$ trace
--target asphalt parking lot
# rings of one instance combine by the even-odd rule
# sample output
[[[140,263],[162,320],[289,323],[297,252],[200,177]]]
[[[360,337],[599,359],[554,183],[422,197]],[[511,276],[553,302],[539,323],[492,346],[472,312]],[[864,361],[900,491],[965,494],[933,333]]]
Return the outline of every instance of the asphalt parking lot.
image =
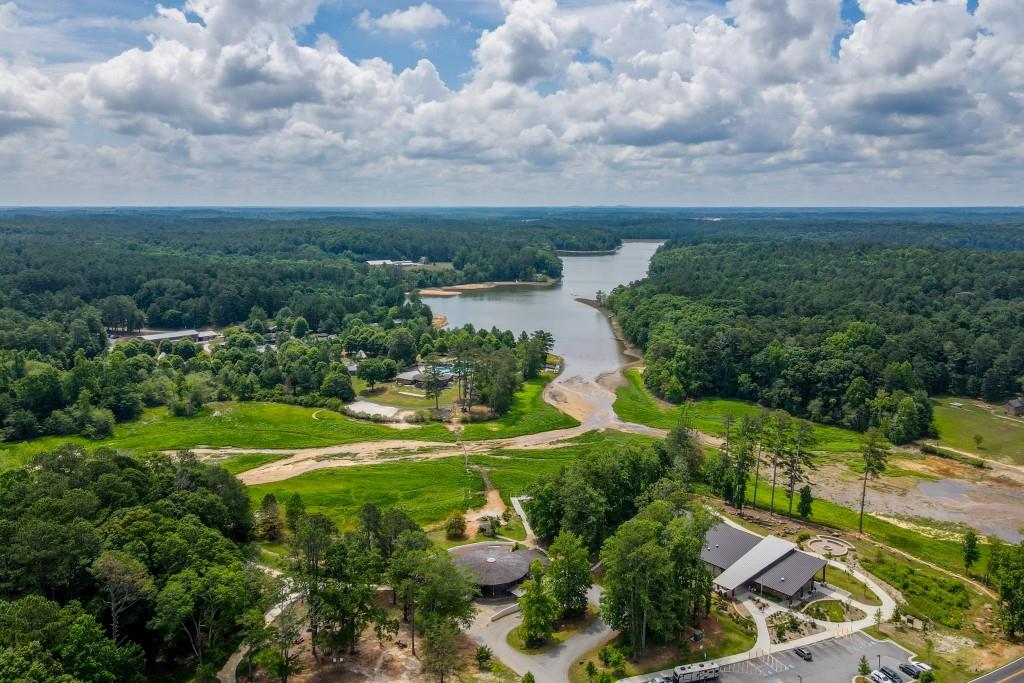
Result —
[[[909,654],[891,642],[876,642],[866,635],[858,632],[850,636],[828,640],[805,647],[813,653],[813,662],[806,662],[791,651],[763,657],[729,667],[734,670],[723,672],[720,679],[723,683],[777,682],[796,683],[835,683],[841,681],[850,681],[857,673],[858,664],[862,655],[866,656],[872,669],[878,668],[880,655],[882,665],[898,670],[897,665],[908,660]]]

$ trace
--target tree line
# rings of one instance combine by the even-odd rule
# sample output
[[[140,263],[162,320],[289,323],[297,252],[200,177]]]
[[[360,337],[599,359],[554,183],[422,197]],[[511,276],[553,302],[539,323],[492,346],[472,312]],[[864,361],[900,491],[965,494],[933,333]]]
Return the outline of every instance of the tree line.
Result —
[[[412,304],[395,312],[408,318],[389,320],[385,326],[355,322],[344,334],[329,337],[312,335],[307,321],[285,307],[272,320],[257,306],[242,326],[225,330],[224,347],[216,346],[208,353],[190,339],[158,344],[137,339],[122,341],[111,352],[92,357],[79,349],[66,370],[54,359],[23,351],[0,351],[0,423],[5,440],[77,434],[96,439],[110,436],[116,423],[138,418],[147,407],[167,406],[174,415],[191,416],[209,401],[239,400],[282,401],[340,409],[355,396],[349,366],[341,361],[344,354],[368,353],[373,356],[359,362],[356,374],[371,383],[390,380],[420,357],[437,370],[439,354],[450,355],[463,405],[486,405],[493,415],[506,413],[523,381],[535,378],[544,368],[553,340],[545,331],[518,337],[507,331],[466,328],[444,330],[431,327]],[[272,336],[264,331],[276,328]]]
[[[654,257],[648,279],[611,293],[607,303],[617,314],[627,338],[645,349],[645,383],[656,395],[676,401],[708,395],[747,399],[819,422],[842,425],[860,431],[876,425],[895,444],[928,434],[932,414],[927,395],[954,393],[1000,400],[1021,391],[1024,374],[1024,253],[790,241],[768,242],[688,245],[670,244]]]

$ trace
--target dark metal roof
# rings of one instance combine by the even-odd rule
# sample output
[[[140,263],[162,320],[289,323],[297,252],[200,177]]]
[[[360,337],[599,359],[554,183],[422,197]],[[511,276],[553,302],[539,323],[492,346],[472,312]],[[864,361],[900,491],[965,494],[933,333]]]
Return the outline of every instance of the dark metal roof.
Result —
[[[460,553],[458,548],[453,551],[455,562],[469,571],[480,586],[500,586],[513,583],[526,577],[533,560],[539,560],[546,565],[548,560],[542,553],[533,550],[523,549],[512,552],[508,546],[494,545],[481,547],[470,547]]]
[[[753,579],[753,581],[772,591],[787,597],[793,596],[825,566],[827,560],[799,551],[794,551]]]
[[[709,564],[723,570],[731,566],[761,541],[761,537],[749,532],[743,531],[725,523],[719,523],[710,529],[707,534],[704,545],[701,550],[701,558]]]

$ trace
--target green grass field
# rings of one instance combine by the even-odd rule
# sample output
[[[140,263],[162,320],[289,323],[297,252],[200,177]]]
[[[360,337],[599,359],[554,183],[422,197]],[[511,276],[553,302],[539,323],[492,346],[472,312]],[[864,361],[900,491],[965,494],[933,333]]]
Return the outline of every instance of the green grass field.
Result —
[[[866,587],[867,586],[855,577],[834,567],[830,566],[825,569],[827,582],[832,585],[842,590],[849,592],[851,597],[855,600],[864,604],[872,606],[880,606],[881,602],[875,593]]]
[[[210,464],[214,464],[218,465],[234,475],[238,474],[287,457],[288,455],[259,453],[249,453],[230,456],[222,460],[210,461]]]
[[[1004,417],[1001,405],[989,410],[975,404],[975,399],[956,397],[934,397],[932,401],[934,412],[934,422],[939,435],[938,444],[976,454],[981,457],[1024,466],[1024,419]],[[975,434],[982,437],[981,447],[976,444]],[[962,407],[951,406],[953,402],[961,403]]]
[[[428,461],[392,463],[368,466],[316,470],[283,481],[249,487],[248,492],[256,507],[266,493],[273,493],[279,501],[284,501],[293,493],[300,493],[308,512],[327,514],[342,530],[354,528],[359,509],[365,503],[370,502],[382,507],[402,506],[419,524],[428,524],[445,519],[454,511],[480,506],[484,503],[482,478],[477,472],[464,472],[462,458],[456,457]]]
[[[112,437],[92,441],[79,437],[47,437],[5,445],[0,450],[0,461],[8,467],[23,464],[31,456],[69,442],[85,445],[91,449],[103,447],[147,452],[190,448],[198,446],[252,448],[299,448],[388,439],[443,441],[453,441],[455,436],[442,425],[434,424],[410,429],[398,430],[372,423],[353,420],[335,412],[275,403],[243,403],[230,402],[209,404],[195,417],[174,417],[164,408],[148,409],[139,420],[116,425]]]
[[[435,404],[434,400],[426,398],[422,391],[413,387],[403,386],[392,383],[379,384],[371,391],[364,381],[353,377],[352,382],[358,398],[377,403],[404,408],[433,408]],[[440,406],[451,405],[457,400],[458,392],[457,387],[453,386],[444,390],[441,394],[438,402]]]
[[[28,441],[0,444],[0,470],[23,465],[34,455],[54,449],[65,443],[80,444],[90,449],[109,448],[146,452],[192,448],[202,446],[262,449],[275,448],[306,448],[376,440],[415,440],[453,442],[457,437],[443,425],[438,423],[400,430],[374,423],[352,419],[333,411],[276,403],[248,402],[209,403],[198,415],[191,417],[174,417],[164,408],[148,409],[139,420],[116,425],[112,437],[92,441],[78,436],[42,437]],[[551,376],[529,381],[516,395],[512,410],[501,419],[466,426],[463,440],[496,439],[576,426],[578,422],[543,401],[542,391]]]
[[[543,394],[544,386],[553,379],[553,375],[547,374],[539,378],[527,381],[520,391],[516,393],[512,407],[507,415],[497,420],[465,425],[461,438],[465,440],[480,440],[505,438],[574,427],[580,424],[577,420],[561,412],[544,401]]]
[[[651,395],[644,385],[641,373],[635,369],[625,371],[627,383],[618,389],[614,409],[622,419],[654,427],[669,429],[678,425],[685,412],[697,429],[708,434],[719,436],[723,434],[722,419],[726,413],[732,413],[737,419],[745,415],[757,416],[764,408],[752,403],[729,399],[705,398],[679,405],[667,407]],[[859,450],[861,442],[858,434],[852,431],[832,426],[814,424],[814,450],[828,452],[851,452]]]

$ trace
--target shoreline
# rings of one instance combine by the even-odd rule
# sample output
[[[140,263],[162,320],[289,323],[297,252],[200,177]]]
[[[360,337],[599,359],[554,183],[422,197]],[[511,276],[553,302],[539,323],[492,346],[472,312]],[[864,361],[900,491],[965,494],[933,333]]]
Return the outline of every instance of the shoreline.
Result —
[[[574,301],[592,307],[606,317],[612,329],[612,335],[618,344],[623,354],[632,359],[611,370],[606,371],[598,375],[596,380],[599,385],[613,392],[625,383],[625,371],[643,364],[643,353],[625,338],[615,314],[609,309],[595,300],[589,298],[577,297]]]
[[[457,296],[464,292],[491,289],[499,287],[516,287],[521,286],[544,287],[556,285],[560,281],[550,278],[544,281],[494,281],[478,283],[468,283],[439,287],[429,287],[416,290],[421,297],[446,297]]]

